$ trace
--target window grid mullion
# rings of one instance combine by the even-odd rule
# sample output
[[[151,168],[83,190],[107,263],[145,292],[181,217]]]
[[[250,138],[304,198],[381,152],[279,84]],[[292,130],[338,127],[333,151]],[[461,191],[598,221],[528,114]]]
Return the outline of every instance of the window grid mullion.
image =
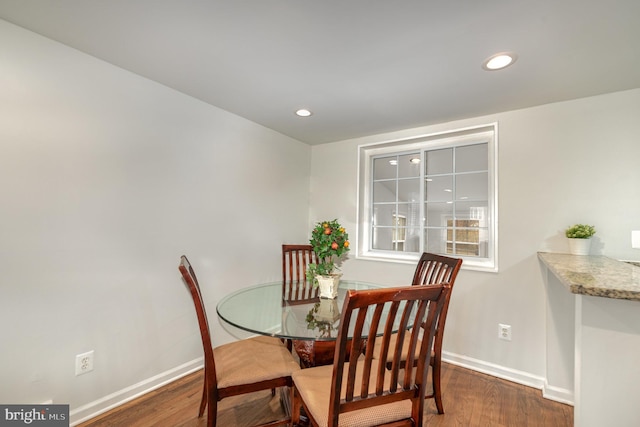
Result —
[[[456,207],[457,195],[456,196],[457,190],[457,174],[457,166],[456,159],[457,147],[453,147],[452,158],[452,215],[453,219],[452,226],[452,253],[455,254],[457,253],[457,211]]]
[[[395,181],[395,218],[399,213],[399,205],[398,201],[399,197],[399,169],[400,171],[399,162],[399,156],[396,156],[396,165],[395,174],[396,172]],[[395,235],[398,236],[398,232],[397,221],[393,221],[393,226],[392,237],[394,234],[395,231]],[[397,252],[398,247],[398,243],[396,238],[396,241],[392,242],[392,249]]]
[[[426,178],[426,150],[421,150],[421,162],[424,166],[420,168],[420,174],[419,178],[420,182],[419,195],[420,193],[419,204],[419,215],[420,221],[418,225],[420,232],[419,245],[420,249],[420,253],[426,252],[426,241],[425,237],[426,231],[426,214],[425,203],[426,199],[425,195],[426,190],[426,186],[425,182]]]

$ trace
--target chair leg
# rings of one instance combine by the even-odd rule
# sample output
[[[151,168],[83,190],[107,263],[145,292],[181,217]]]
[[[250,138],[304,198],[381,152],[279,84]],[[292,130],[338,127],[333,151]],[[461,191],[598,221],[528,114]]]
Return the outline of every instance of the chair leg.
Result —
[[[290,388],[291,416],[291,426],[298,426],[300,422],[301,402],[299,394],[297,392],[295,385],[292,385]]]
[[[441,392],[441,384],[440,380],[441,372],[441,363],[439,359],[435,359],[433,364],[432,375],[432,380],[433,392],[437,409],[439,414],[444,414]]]
[[[202,417],[204,413],[204,410],[207,404],[208,396],[207,390],[208,390],[206,378],[206,374],[205,376],[203,388],[202,397],[199,410],[198,418]]]
[[[207,427],[216,427],[217,421],[217,401],[213,400],[215,401],[209,403],[208,408],[207,423]]]

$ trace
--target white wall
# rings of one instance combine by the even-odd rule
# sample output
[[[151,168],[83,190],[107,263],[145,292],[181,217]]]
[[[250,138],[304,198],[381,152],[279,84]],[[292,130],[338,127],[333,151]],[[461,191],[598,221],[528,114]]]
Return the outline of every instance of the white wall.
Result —
[[[596,251],[617,258],[640,258],[629,244],[631,229],[640,229],[640,170],[636,163],[640,155],[640,89],[309,148],[303,144],[0,20],[0,272],[0,380],[0,403],[70,402],[75,420],[198,365],[201,352],[195,317],[177,270],[178,257],[185,252],[196,266],[211,315],[219,298],[233,289],[280,276],[280,243],[306,241],[312,222],[337,216],[355,239],[357,146],[361,144],[497,121],[499,125],[500,273],[463,272],[459,276],[449,313],[445,347],[449,359],[524,381],[542,381],[545,373],[545,298],[542,272],[535,253],[539,250],[566,251],[562,230],[575,222],[593,223],[598,228]],[[352,256],[342,267],[346,277],[389,284],[408,284],[414,265],[360,261]],[[78,377],[73,376],[75,354],[95,349],[95,372]],[[513,342],[497,340],[497,323],[512,324]],[[231,339],[213,319],[215,345]]]
[[[232,289],[280,277],[280,244],[307,240],[310,154],[309,146],[0,20],[0,313],[0,403],[70,403],[74,421],[96,410],[199,365],[202,351],[193,305],[177,269],[180,255],[188,254],[203,286],[216,346],[231,339],[216,321],[215,304]],[[95,350],[95,371],[78,377],[74,375],[75,354]]]
[[[420,128],[318,146],[312,148],[311,206],[310,221],[338,217],[354,239],[356,234],[357,148],[359,144],[371,143],[495,122],[499,124],[499,273],[486,273],[463,270],[458,277],[449,312],[444,347],[450,360],[529,384],[543,386],[545,373],[545,291],[542,270],[536,255],[537,251],[567,252],[568,245],[562,231],[573,223],[587,223],[596,225],[594,254],[602,254],[618,259],[640,259],[640,251],[631,249],[630,240],[631,230],[640,228],[640,119],[640,89]],[[372,262],[356,259],[352,252],[342,267],[345,277],[397,285],[410,283],[415,265]],[[513,340],[509,342],[497,339],[498,322],[512,325]],[[325,166],[332,161],[332,169]]]

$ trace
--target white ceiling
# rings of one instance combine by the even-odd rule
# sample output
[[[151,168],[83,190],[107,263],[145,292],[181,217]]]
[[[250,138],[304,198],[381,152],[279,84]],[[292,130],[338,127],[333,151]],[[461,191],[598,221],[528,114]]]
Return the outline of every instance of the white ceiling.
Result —
[[[0,18],[21,26],[309,144],[317,144],[640,87],[640,0],[317,0],[0,0]],[[506,70],[489,72],[480,68],[484,59],[499,51],[514,51],[520,59]],[[293,112],[303,106],[315,112],[310,118],[297,118]]]

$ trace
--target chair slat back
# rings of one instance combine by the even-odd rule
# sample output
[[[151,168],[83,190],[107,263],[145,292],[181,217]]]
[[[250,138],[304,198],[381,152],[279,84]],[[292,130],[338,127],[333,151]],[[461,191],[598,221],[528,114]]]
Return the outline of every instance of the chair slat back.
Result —
[[[308,264],[313,263],[317,263],[318,259],[311,245],[294,245],[282,244],[282,269],[283,279],[282,298],[288,301],[307,300],[318,297],[318,289],[313,287],[311,282],[307,281],[306,274]]]
[[[435,334],[435,324],[450,289],[450,285],[436,285],[425,287],[401,287],[359,291],[349,290],[344,303],[336,345],[330,401],[329,425],[337,426],[340,413],[408,399],[412,401],[413,413],[418,425],[422,425],[422,414],[424,406],[425,386],[429,365],[428,360]],[[390,351],[394,355],[392,365],[388,371],[380,360],[386,360]],[[374,358],[375,340],[382,340],[381,354]],[[410,334],[410,348],[402,350],[405,334]],[[396,346],[390,346],[391,337],[395,333],[399,334]],[[352,343],[347,365],[345,359],[348,341]],[[401,363],[407,354],[410,359],[407,364]],[[412,328],[413,324],[422,324],[424,328]],[[419,347],[419,357],[414,361],[414,355]],[[341,390],[345,390],[344,399],[341,398]]]
[[[214,357],[210,331],[205,307],[197,278],[193,269],[186,256],[182,255],[179,270],[191,294],[195,308],[199,325],[204,350],[205,370],[205,374],[209,383],[213,385],[217,384]]]
[[[453,288],[457,276],[462,264],[462,259],[445,256],[424,252],[418,262],[412,283],[413,286],[441,284],[448,283]],[[436,326],[436,330],[435,347],[437,352],[441,351],[446,320],[451,293],[449,293]]]
[[[462,259],[450,257],[424,252],[418,262],[411,285],[425,285],[432,284],[453,283],[457,275],[462,263]]]

